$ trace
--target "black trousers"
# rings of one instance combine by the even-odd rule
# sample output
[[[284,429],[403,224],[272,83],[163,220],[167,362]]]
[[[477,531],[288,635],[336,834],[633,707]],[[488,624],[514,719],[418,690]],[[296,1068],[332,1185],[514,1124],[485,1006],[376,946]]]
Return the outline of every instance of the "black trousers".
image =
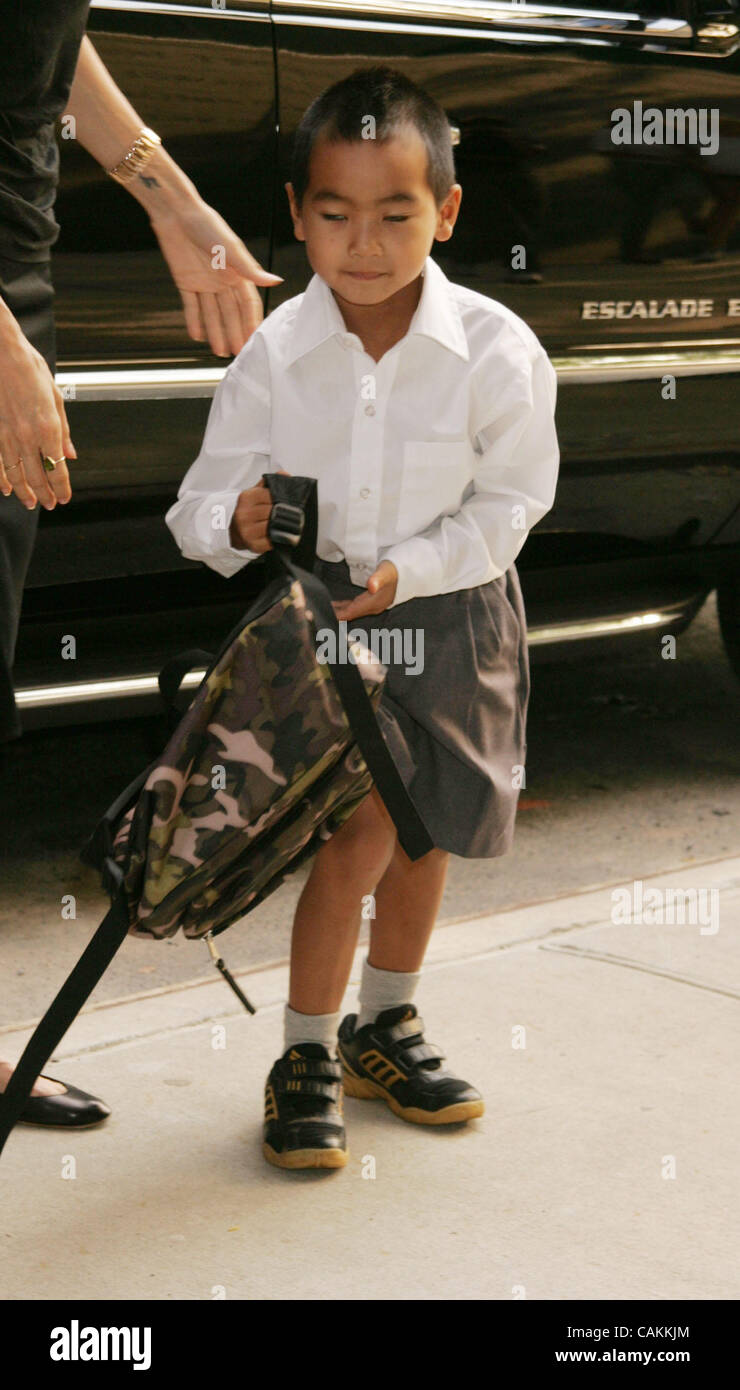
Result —
[[[0,744],[19,737],[22,730],[13,692],[12,671],[21,611],[23,589],[37,532],[40,504],[30,511],[13,495],[7,499],[0,495]],[[54,296],[49,262],[21,263],[0,259],[0,294],[18,322],[27,339],[43,355],[53,373],[56,366],[56,348],[53,306]],[[12,465],[17,460],[8,458],[5,463]]]

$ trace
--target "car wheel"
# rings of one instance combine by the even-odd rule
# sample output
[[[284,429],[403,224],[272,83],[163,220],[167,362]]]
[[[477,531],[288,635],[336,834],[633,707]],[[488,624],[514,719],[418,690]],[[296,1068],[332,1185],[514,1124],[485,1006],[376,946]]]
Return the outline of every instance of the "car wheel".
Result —
[[[717,588],[717,600],[720,629],[728,657],[735,674],[740,678],[740,576],[734,575],[723,579]]]

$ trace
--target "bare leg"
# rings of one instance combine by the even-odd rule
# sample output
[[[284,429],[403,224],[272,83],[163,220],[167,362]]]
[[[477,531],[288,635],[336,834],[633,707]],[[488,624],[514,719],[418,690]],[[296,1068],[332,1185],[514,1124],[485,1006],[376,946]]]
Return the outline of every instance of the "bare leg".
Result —
[[[420,971],[443,895],[450,853],[439,849],[432,850],[413,863],[397,842],[394,854],[375,892],[376,915],[371,924],[371,941],[368,961],[375,968],[407,973]]]
[[[294,1010],[308,1014],[333,1013],[340,1009],[349,978],[361,922],[362,896],[372,893],[392,857],[396,838],[395,827],[374,787],[351,817],[318,851],[296,909],[292,934],[289,1003]]]

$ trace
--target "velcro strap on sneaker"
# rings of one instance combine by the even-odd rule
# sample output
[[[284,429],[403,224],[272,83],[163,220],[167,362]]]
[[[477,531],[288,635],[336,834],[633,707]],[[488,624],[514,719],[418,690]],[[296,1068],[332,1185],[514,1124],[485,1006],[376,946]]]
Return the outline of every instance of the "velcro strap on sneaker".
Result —
[[[417,1016],[412,1019],[402,1020],[388,1028],[383,1030],[383,1035],[391,1041],[399,1041],[404,1038],[416,1035],[421,1039],[424,1029],[424,1025],[423,1020]]]
[[[442,1053],[435,1045],[424,1042],[404,1049],[402,1055],[404,1063],[414,1064],[425,1061],[439,1060],[440,1061],[446,1060],[446,1054]]]
[[[336,1080],[340,1080],[342,1075],[341,1063],[337,1060],[325,1060],[309,1057],[294,1061],[281,1058],[276,1068],[276,1073],[282,1077],[293,1079],[299,1077],[330,1077]]]
[[[338,1101],[338,1083],[329,1081],[313,1080],[305,1078],[295,1079],[283,1079],[278,1088],[281,1094],[287,1095],[302,1094],[309,1094],[323,1097],[332,1101]]]

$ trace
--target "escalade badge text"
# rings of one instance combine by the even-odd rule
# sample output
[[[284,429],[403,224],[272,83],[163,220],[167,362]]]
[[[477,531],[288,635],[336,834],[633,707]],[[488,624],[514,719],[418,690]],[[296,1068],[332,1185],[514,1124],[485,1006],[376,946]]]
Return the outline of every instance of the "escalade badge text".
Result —
[[[619,301],[586,301],[582,303],[581,319],[629,319],[633,318],[652,319],[675,318],[679,319],[708,318],[716,312],[713,298],[682,298],[682,299]],[[726,317],[740,316],[740,298],[732,298],[727,300]]]

